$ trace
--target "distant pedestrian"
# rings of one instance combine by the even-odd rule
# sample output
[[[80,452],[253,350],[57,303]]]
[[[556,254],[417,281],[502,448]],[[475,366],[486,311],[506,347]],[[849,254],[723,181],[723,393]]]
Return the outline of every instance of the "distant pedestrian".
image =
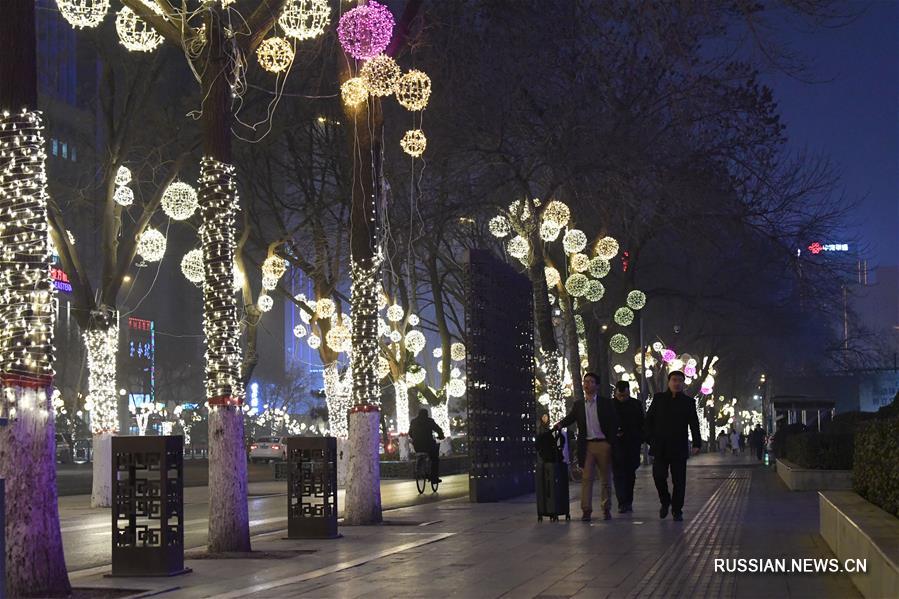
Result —
[[[685,497],[686,473],[686,462],[689,454],[687,442],[688,427],[692,438],[692,454],[698,454],[702,446],[702,442],[695,399],[684,394],[685,374],[680,371],[671,371],[668,376],[668,390],[654,395],[652,403],[645,417],[645,437],[650,445],[650,455],[654,456],[653,467],[653,476],[661,505],[659,513],[661,519],[667,517],[670,507],[675,521],[683,521],[682,511]],[[674,490],[669,494],[667,479],[670,470]]]
[[[640,465],[640,456],[642,445],[644,415],[641,404],[638,400],[630,396],[630,384],[626,381],[619,381],[615,387],[615,406],[618,416],[620,428],[618,435],[618,442],[613,453],[613,465],[614,485],[618,503],[618,513],[632,512],[633,497],[635,481],[635,473]]]
[[[584,400],[576,400],[573,404],[570,412],[560,421],[554,425],[555,430],[576,423],[578,428],[577,439],[578,461],[583,470],[581,485],[581,505],[583,521],[590,521],[592,516],[592,493],[594,469],[598,469],[600,481],[600,505],[605,520],[611,519],[611,473],[613,445],[617,444],[619,428],[618,417],[612,398],[598,396],[599,382],[598,375],[588,372],[583,377]]]
[[[740,441],[739,434],[732,427],[730,435],[730,443],[731,451],[732,455],[737,455],[738,453]]]
[[[718,447],[720,455],[725,455],[727,450],[728,440],[727,435],[724,430],[721,430],[717,438]]]
[[[739,445],[740,453],[741,455],[745,453],[746,443],[747,437],[745,433],[741,432],[739,435]]]
[[[755,435],[755,446],[754,444],[757,460],[762,460],[763,459],[766,440],[766,431],[758,423],[750,435]]]

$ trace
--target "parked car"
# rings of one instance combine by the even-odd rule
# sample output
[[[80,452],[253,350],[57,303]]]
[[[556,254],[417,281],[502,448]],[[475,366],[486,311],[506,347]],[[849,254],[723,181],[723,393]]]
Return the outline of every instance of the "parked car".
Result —
[[[286,445],[281,437],[264,437],[259,439],[250,445],[249,459],[251,462],[264,461],[286,461],[287,451]]]
[[[69,463],[73,461],[72,451],[63,434],[58,433],[55,435],[56,443],[56,447],[55,451],[57,463]]]

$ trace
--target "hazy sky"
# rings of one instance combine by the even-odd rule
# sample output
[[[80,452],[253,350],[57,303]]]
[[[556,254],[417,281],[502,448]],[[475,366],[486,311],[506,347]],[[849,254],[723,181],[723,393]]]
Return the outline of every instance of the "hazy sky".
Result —
[[[866,10],[857,20],[842,28],[792,34],[793,47],[811,60],[815,77],[823,83],[806,83],[784,76],[769,77],[780,106],[792,149],[808,148],[811,152],[828,154],[843,174],[842,185],[847,196],[854,199],[863,198],[857,216],[857,235],[867,247],[866,257],[882,265],[899,264],[899,89],[899,2],[892,0],[856,4]]]

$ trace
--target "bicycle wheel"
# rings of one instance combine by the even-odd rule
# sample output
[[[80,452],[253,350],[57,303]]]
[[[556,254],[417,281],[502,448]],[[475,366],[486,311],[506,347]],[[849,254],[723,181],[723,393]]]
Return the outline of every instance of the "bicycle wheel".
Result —
[[[416,486],[419,494],[423,494],[426,484],[426,479],[417,477],[416,475]]]
[[[439,483],[433,482],[429,483],[431,484],[432,492],[437,492]]]

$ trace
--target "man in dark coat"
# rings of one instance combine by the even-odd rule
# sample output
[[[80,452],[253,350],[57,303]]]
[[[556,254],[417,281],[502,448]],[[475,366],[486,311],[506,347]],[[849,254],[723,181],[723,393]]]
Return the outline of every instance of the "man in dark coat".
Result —
[[[758,460],[762,460],[764,455],[766,431],[758,423],[750,435],[750,439],[753,440],[752,444]]]
[[[613,470],[615,491],[618,501],[618,513],[632,512],[633,494],[635,482],[635,473],[640,465],[640,456],[642,445],[644,413],[641,404],[637,399],[630,396],[630,384],[626,381],[620,381],[616,384],[614,404],[619,418],[620,428],[616,450],[613,454]]]
[[[686,462],[688,455],[687,427],[689,427],[692,438],[692,453],[697,455],[702,445],[695,400],[683,393],[685,378],[684,372],[673,371],[668,374],[668,390],[654,395],[653,400],[645,418],[645,437],[650,446],[650,453],[653,457],[653,476],[661,504],[660,518],[666,518],[670,507],[675,521],[683,521],[682,512],[685,494],[686,472]],[[670,469],[674,492],[669,493],[668,484],[668,473]]]
[[[416,452],[429,453],[431,469],[430,477],[431,483],[436,483],[443,482],[439,478],[439,447],[432,434],[436,434],[438,439],[441,440],[445,437],[443,431],[429,415],[427,409],[422,408],[416,417],[410,422],[409,437]]]
[[[619,427],[617,414],[611,398],[598,396],[599,378],[595,373],[586,373],[583,378],[583,385],[585,400],[578,400],[573,403],[571,411],[553,428],[558,429],[576,423],[578,430],[578,461],[583,470],[581,485],[581,498],[582,520],[590,522],[592,511],[592,493],[594,469],[598,467],[601,487],[600,500],[604,520],[611,519],[611,470],[613,445],[617,444]]]

